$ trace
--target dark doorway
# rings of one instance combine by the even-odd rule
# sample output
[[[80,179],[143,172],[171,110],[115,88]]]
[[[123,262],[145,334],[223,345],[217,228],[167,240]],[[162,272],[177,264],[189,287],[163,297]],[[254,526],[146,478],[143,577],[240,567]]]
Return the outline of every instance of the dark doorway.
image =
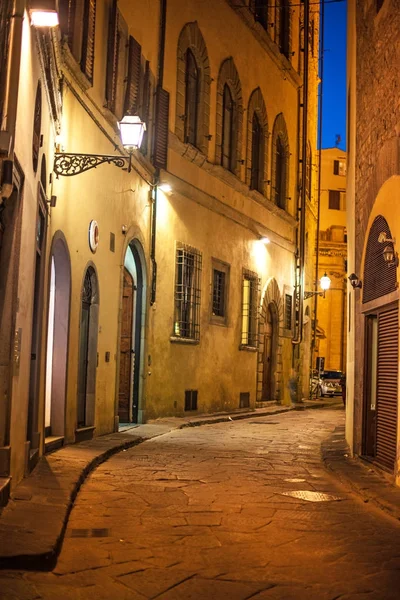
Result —
[[[135,370],[135,352],[132,344],[133,332],[134,287],[133,277],[125,266],[124,268],[121,326],[120,345],[120,361],[119,384],[119,391],[118,414],[120,423],[126,423],[131,422],[132,418],[131,402],[132,374]]]
[[[270,303],[267,308],[266,315],[264,338],[263,367],[262,401],[270,401],[275,400],[276,391],[275,378],[278,329],[278,315],[276,307],[274,303]]]

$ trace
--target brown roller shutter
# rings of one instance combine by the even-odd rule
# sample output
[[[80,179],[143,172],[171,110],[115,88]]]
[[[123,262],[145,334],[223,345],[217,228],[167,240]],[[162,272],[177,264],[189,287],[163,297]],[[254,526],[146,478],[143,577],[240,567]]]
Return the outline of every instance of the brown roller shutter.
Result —
[[[376,461],[393,471],[396,458],[397,434],[397,411],[398,373],[398,335],[399,331],[398,322],[398,305],[379,314],[378,329],[378,359],[377,392]]]
[[[93,82],[94,62],[95,40],[95,27],[96,5],[96,0],[85,0],[84,13],[84,20],[83,31],[82,48],[81,69],[91,82]]]
[[[124,114],[129,115],[133,115],[137,114],[139,107],[141,76],[141,45],[130,35],[129,40],[128,76],[124,108]]]
[[[169,93],[160,87],[158,86],[156,96],[156,115],[154,137],[153,164],[156,168],[160,168],[167,169],[168,138],[169,103]]]
[[[390,240],[392,237],[388,224],[383,216],[377,216],[372,225],[368,238],[364,270],[363,283],[363,303],[376,299],[389,293],[397,290],[397,286],[396,267],[387,264],[383,257],[383,250],[386,245],[392,245],[389,243],[380,243],[378,240],[380,233],[385,232]]]
[[[107,59],[106,78],[106,97],[107,107],[114,112],[115,106],[116,87],[117,75],[118,59],[117,28],[117,0],[113,0],[113,1],[110,11],[109,28],[108,35]]]

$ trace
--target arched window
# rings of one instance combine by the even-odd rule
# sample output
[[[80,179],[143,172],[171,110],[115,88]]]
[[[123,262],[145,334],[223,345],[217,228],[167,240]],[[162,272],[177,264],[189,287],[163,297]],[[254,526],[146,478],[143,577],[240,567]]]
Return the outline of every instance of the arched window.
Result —
[[[223,97],[223,113],[222,136],[222,154],[221,158],[222,166],[233,172],[235,169],[235,165],[233,161],[235,155],[234,148],[234,104],[231,92],[228,85],[225,83]]]
[[[186,52],[186,74],[185,97],[185,142],[197,146],[198,136],[197,137],[198,115],[199,93],[199,73],[196,61],[192,51],[188,49]]]
[[[207,49],[201,31],[195,21],[184,26],[179,37],[177,51],[177,76],[176,99],[175,132],[181,142],[193,144],[204,154],[208,154],[209,130],[210,83],[210,70]]]
[[[250,188],[258,191],[264,194],[264,182],[267,178],[268,123],[265,105],[260,88],[256,88],[251,95],[249,102],[247,113],[248,117],[247,126],[247,140],[246,181]]]
[[[279,48],[280,52],[288,58],[290,49],[290,0],[276,0],[275,9],[275,41]]]
[[[264,152],[264,136],[262,127],[256,113],[254,111],[252,122],[252,147],[251,170],[251,182],[250,187],[262,193],[263,191],[263,174]]]
[[[275,120],[273,131],[272,152],[272,199],[276,205],[285,210],[287,210],[289,167],[289,146],[286,126],[282,113]]]

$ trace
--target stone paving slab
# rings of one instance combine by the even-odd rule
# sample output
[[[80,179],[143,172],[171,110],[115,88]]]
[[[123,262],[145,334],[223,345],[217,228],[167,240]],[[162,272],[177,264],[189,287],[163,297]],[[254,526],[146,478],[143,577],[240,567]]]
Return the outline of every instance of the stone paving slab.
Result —
[[[319,408],[340,403],[340,400],[308,401],[292,407],[275,404],[269,407],[255,410],[194,417],[159,419],[143,425],[123,427],[121,432],[98,437],[78,444],[66,446],[52,453],[42,457],[33,472],[20,483],[12,493],[10,501],[0,514],[0,568],[49,570],[53,568],[60,550],[70,512],[80,487],[90,472],[112,455],[147,440],[164,434],[176,429],[264,416],[309,408]]]

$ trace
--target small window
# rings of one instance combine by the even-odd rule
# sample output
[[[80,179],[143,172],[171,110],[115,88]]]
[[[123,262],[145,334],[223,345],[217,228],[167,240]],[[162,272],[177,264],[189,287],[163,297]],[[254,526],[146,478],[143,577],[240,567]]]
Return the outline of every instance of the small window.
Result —
[[[259,279],[256,273],[246,270],[243,271],[242,286],[242,316],[241,339],[241,348],[256,348],[257,344],[257,307],[258,297]]]
[[[264,172],[263,168],[264,162],[264,138],[263,129],[256,113],[254,111],[252,122],[252,144],[251,167],[251,188],[263,193],[263,186]]]
[[[111,110],[118,120],[122,119],[125,112],[125,91],[128,73],[127,68],[127,57],[131,58],[131,52],[128,35],[128,28],[118,9],[115,0],[110,10],[108,30],[108,38],[105,94],[107,107]],[[132,67],[130,64],[129,69],[129,75],[131,75]]]
[[[198,391],[196,390],[185,390],[185,411],[196,411],[197,409]]]
[[[292,329],[292,295],[288,294],[285,294],[285,303],[284,324],[284,328],[288,331]]]
[[[290,0],[276,0],[275,5],[275,41],[278,45],[280,52],[288,58],[289,57],[290,37]]]
[[[93,83],[94,61],[95,39],[96,0],[61,0],[59,5],[61,30],[67,39],[68,45],[74,58],[79,64],[81,70],[91,83]]]
[[[253,14],[256,21],[260,23],[265,30],[268,30],[268,8],[269,0],[251,0],[249,5],[250,9]]]
[[[276,145],[275,149],[276,157],[276,170],[275,193],[275,202],[278,206],[284,210],[286,209],[286,161],[287,161],[285,148],[282,140],[279,135],[276,140]]]
[[[197,131],[198,113],[199,91],[199,73],[195,57],[189,48],[186,52],[186,69],[185,92],[185,142],[197,147]]]
[[[335,175],[344,176],[346,176],[347,169],[346,168],[346,162],[341,160],[334,160],[334,171],[333,171]]]
[[[329,190],[329,209],[334,210],[340,210],[340,191],[338,190]]]
[[[174,337],[197,341],[200,339],[200,311],[201,281],[202,255],[198,250],[184,244],[178,243],[176,250],[175,302]]]
[[[227,264],[212,258],[212,288],[211,311],[211,322],[216,324],[227,325],[227,306],[229,283],[229,278],[230,268]]]

